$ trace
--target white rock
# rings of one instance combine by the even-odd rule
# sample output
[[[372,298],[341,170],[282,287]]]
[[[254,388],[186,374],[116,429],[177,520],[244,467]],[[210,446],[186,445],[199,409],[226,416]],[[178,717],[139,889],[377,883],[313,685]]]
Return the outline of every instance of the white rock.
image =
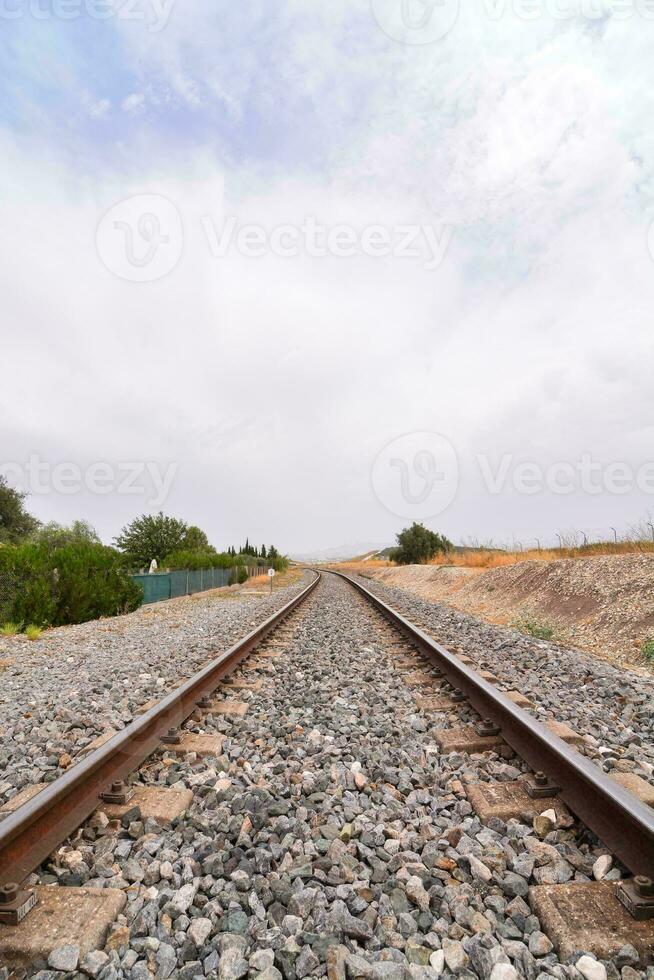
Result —
[[[607,972],[605,966],[589,955],[583,955],[575,964],[576,969],[588,980],[607,980]]]
[[[212,930],[212,924],[210,920],[202,917],[192,919],[187,931],[187,935],[194,943],[199,950],[203,947]]]
[[[109,961],[109,957],[104,951],[96,950],[88,953],[82,965],[82,971],[92,977],[97,977]]]
[[[431,968],[439,974],[443,972],[445,961],[445,955],[442,949],[432,953],[429,960]]]
[[[596,861],[593,866],[593,872],[594,878],[598,881],[603,880],[611,869],[614,861],[610,855],[601,855]]]
[[[425,889],[420,878],[416,876],[410,876],[406,883],[406,893],[410,900],[423,911],[428,911],[430,902],[429,895]]]
[[[183,886],[173,895],[169,903],[175,911],[179,914],[186,912],[190,907],[194,901],[196,890],[192,883],[188,883]]]
[[[492,877],[492,872],[485,864],[473,855],[469,855],[470,870],[474,877],[485,882],[489,882]]]
[[[287,936],[297,936],[302,931],[303,925],[303,921],[301,917],[287,914],[283,918],[281,925],[283,933]]]
[[[259,972],[263,972],[273,967],[275,954],[273,950],[269,949],[262,949],[253,953],[249,960],[249,964],[252,969]]]
[[[48,958],[48,966],[52,969],[67,972],[76,971],[79,960],[80,952],[80,947],[76,945],[64,945],[52,951]]]
[[[490,980],[519,980],[519,975],[514,967],[507,963],[497,963],[493,968],[490,976]]]

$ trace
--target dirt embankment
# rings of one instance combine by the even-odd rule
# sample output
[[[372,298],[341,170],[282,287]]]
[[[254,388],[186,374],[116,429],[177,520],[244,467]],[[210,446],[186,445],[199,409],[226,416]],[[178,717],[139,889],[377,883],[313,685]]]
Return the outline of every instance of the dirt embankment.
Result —
[[[528,561],[488,570],[471,569],[443,566],[416,566],[362,569],[365,574],[431,601],[442,601],[459,610],[496,624],[541,627],[552,629],[555,641],[592,652],[600,657],[625,666],[642,668],[649,672],[654,666],[647,663],[641,653],[643,643],[654,636],[654,555],[625,555],[545,562]]]

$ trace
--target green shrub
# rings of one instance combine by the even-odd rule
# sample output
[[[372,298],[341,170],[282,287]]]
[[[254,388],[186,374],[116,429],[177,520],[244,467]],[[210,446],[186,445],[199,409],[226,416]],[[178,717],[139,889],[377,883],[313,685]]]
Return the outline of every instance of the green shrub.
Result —
[[[430,530],[419,523],[414,522],[412,526],[403,530],[397,537],[398,547],[392,550],[390,557],[395,562],[402,565],[413,564],[423,564],[427,563],[440,553],[446,553],[452,549],[453,545],[447,538]]]
[[[238,565],[233,568],[232,574],[230,577],[230,584],[244,584],[249,578],[247,567],[244,565]]]
[[[20,625],[12,622],[8,622],[0,626],[0,635],[9,636],[13,636],[17,635],[20,631]]]
[[[166,556],[161,564],[162,568],[170,570],[195,570],[215,568],[226,568],[233,567],[236,563],[236,559],[228,554],[221,554],[214,551],[200,550],[178,550]]]
[[[25,539],[39,527],[39,522],[25,510],[24,504],[27,494],[16,490],[10,487],[5,477],[0,474],[0,543],[7,544],[15,544]]]
[[[84,544],[65,547],[53,553],[58,574],[57,591],[57,615],[53,625],[85,622],[93,619],[118,615],[132,611],[141,605],[143,594],[141,589],[124,570],[114,549],[104,546]]]
[[[32,543],[0,549],[0,577],[9,583],[0,617],[6,621],[27,623],[42,627],[64,625],[83,622],[103,616],[111,616],[135,610],[142,602],[142,590],[132,580],[122,566],[120,557],[114,549],[85,541],[60,547],[51,547],[46,543]]]
[[[43,631],[41,627],[34,625],[28,625],[25,631],[25,634],[28,640],[35,641],[39,639]]]
[[[42,526],[31,535],[29,540],[33,543],[44,544],[51,548],[60,548],[70,544],[88,543],[95,544],[102,544],[96,531],[88,522],[81,520],[76,520],[69,526],[60,525],[56,522],[50,522]]]
[[[536,639],[547,641],[551,640],[554,636],[554,628],[548,624],[532,618],[526,618],[517,621],[514,625],[516,629],[531,636]]]
[[[649,661],[654,663],[654,638],[651,637],[644,641],[642,648],[642,652],[645,659]]]

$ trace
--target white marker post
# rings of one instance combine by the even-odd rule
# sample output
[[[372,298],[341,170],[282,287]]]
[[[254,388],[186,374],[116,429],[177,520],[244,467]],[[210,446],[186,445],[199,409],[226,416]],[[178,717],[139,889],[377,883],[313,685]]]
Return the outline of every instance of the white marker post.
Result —
[[[270,589],[272,595],[273,589],[273,581],[275,574],[275,569],[271,567],[268,571],[268,575],[270,579],[271,591]]]

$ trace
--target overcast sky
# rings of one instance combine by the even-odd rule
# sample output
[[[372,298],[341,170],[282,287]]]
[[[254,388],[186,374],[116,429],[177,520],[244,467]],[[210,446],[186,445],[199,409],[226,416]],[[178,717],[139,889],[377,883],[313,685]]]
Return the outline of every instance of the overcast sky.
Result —
[[[11,482],[31,490],[30,509],[43,520],[89,519],[108,542],[136,513],[161,510],[202,526],[219,548],[250,536],[296,553],[347,543],[387,543],[414,518],[459,540],[553,542],[558,530],[608,536],[654,517],[653,304],[654,14],[644,1],[566,0],[540,2],[384,0],[137,0],[57,0],[2,0],[0,39],[4,81],[0,124],[2,348],[0,395],[2,465]]]

